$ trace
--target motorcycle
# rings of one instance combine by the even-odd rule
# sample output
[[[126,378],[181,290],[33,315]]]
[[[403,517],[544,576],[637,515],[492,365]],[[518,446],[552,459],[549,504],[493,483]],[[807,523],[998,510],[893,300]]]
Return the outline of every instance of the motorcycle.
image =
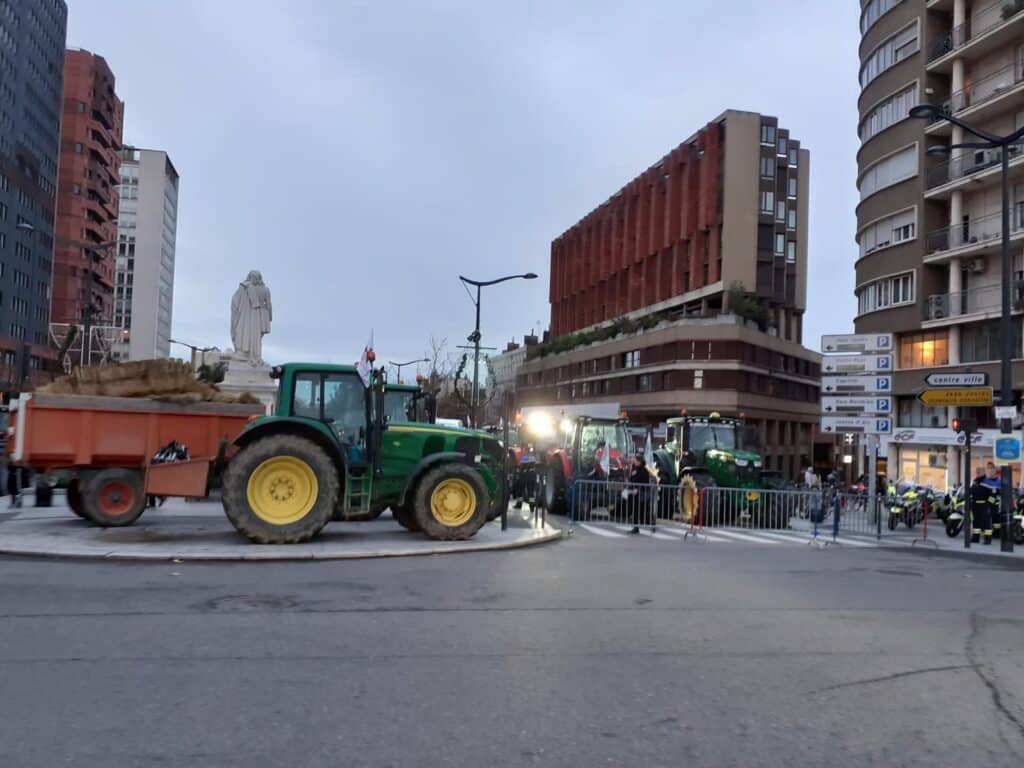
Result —
[[[901,482],[894,487],[890,484],[889,495],[889,512],[888,527],[890,531],[895,531],[901,521],[910,530],[923,519],[925,505],[930,503],[934,498],[934,494],[930,489]]]
[[[966,506],[966,496],[964,487],[958,484],[945,495],[937,510],[944,525],[948,537],[954,538],[960,534],[964,525]]]

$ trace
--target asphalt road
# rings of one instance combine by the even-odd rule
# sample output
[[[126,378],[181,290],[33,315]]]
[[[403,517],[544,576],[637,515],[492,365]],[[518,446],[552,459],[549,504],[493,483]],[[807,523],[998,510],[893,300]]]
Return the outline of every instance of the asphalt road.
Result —
[[[0,765],[7,766],[552,766],[1020,766],[1024,760],[1024,610],[1020,567],[898,550],[697,544],[641,537],[615,540],[580,533],[568,541],[521,551],[388,560],[280,564],[166,565],[0,559]]]

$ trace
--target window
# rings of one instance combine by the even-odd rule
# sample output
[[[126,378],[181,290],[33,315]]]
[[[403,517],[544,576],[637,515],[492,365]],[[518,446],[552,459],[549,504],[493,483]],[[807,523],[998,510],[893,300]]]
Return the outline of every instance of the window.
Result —
[[[638,376],[638,380],[637,384],[639,392],[649,392],[653,391],[653,376],[648,374]]]
[[[796,167],[798,164],[798,155],[799,149],[791,147],[789,153],[789,165],[792,167]]]
[[[918,368],[945,365],[949,364],[947,331],[937,331],[905,335],[899,340],[900,360],[900,368]]]
[[[788,198],[794,198],[797,196],[798,188],[798,180],[796,176],[791,176],[788,180]]]
[[[938,427],[943,428],[947,426],[947,409],[943,407],[928,407],[919,402],[916,397],[900,397],[898,403],[897,425],[901,427]]]
[[[763,145],[774,146],[776,142],[776,130],[774,126],[762,124],[761,127],[761,144]]]
[[[862,143],[895,124],[909,117],[909,111],[918,101],[917,95],[918,91],[917,84],[915,83],[909,87],[890,97],[876,106],[865,119],[860,128],[860,136]]]
[[[0,221],[6,220],[7,216],[7,207],[4,203],[0,203]]]
[[[771,214],[775,211],[775,203],[774,192],[768,191],[761,191],[761,205],[760,209],[762,213]]]
[[[778,155],[786,156],[788,153],[787,138],[779,136],[778,140],[777,151]]]
[[[786,213],[786,205],[784,201],[778,201],[776,208],[776,220],[781,223],[785,221]]]
[[[965,363],[998,360],[1001,356],[1001,343],[999,333],[999,319],[981,323],[966,325],[961,328],[961,362]],[[1014,342],[1014,357],[1021,357],[1021,323],[1013,322]]]
[[[639,351],[637,350],[625,353],[622,357],[622,367],[627,369],[639,367],[640,363],[639,358]]]
[[[785,235],[781,233],[776,233],[775,238],[775,246],[774,251],[776,255],[782,255],[785,251]]]
[[[762,178],[774,178],[776,166],[775,159],[770,157],[762,157],[760,160],[760,174]]]
[[[917,145],[913,144],[879,161],[867,169],[859,181],[860,197],[861,201],[880,190],[916,176],[918,172],[918,154]]]
[[[883,278],[866,284],[857,290],[858,306],[858,313],[861,314],[902,304],[912,303],[914,299],[914,273],[910,272],[899,275]]]
[[[861,15],[860,24],[860,30],[862,34],[872,27],[878,19],[903,0],[871,0],[864,8]]]
[[[797,211],[795,207],[790,207],[788,213],[788,218],[787,229],[792,230],[796,230],[797,220]]]
[[[865,87],[883,72],[915,53],[919,50],[918,26],[916,21],[910,25],[880,44],[869,56],[862,67],[860,74],[860,85]]]
[[[83,150],[83,145],[80,143],[75,142],[74,147],[74,153],[77,154],[82,154]]]
[[[787,263],[794,264],[796,263],[796,245],[797,245],[795,241],[788,241],[787,246],[786,259]]]
[[[916,238],[916,209],[908,209],[870,224],[859,233],[858,240],[862,257],[877,250],[908,241]]]

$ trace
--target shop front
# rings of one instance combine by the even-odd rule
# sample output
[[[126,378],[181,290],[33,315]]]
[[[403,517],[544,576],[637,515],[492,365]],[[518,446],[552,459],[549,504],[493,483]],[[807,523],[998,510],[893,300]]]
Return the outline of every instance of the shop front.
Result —
[[[947,489],[964,479],[963,474],[965,450],[964,437],[947,428],[898,428],[889,440],[886,449],[890,471],[889,478],[893,480],[903,480],[941,490]],[[996,429],[984,429],[973,435],[970,477],[992,460],[994,439],[1000,434]],[[1020,482],[1021,464],[1011,465],[1015,485]]]

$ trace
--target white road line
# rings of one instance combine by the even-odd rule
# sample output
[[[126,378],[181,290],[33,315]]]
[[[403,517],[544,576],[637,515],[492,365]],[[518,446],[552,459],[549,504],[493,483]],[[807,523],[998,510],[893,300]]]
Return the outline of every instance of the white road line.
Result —
[[[596,526],[585,523],[578,523],[579,526],[587,531],[603,537],[612,538],[624,538],[626,535],[619,533],[603,529]]]
[[[675,526],[665,525],[659,525],[657,528],[657,532],[667,534],[679,538],[684,537],[689,529],[687,528],[680,528]]]
[[[757,535],[779,540],[788,543],[806,544],[810,540],[810,536],[801,536],[795,533],[792,534],[782,533],[775,531],[770,532],[758,530]]]
[[[667,535],[641,527],[639,533],[646,536],[661,540],[675,541],[678,540],[674,537]],[[615,528],[628,534],[632,530],[631,526],[616,525]]]
[[[747,534],[715,528],[715,536],[721,535],[730,538],[734,538],[738,540],[762,544],[771,544],[774,545],[783,543],[777,540],[755,537]]]

